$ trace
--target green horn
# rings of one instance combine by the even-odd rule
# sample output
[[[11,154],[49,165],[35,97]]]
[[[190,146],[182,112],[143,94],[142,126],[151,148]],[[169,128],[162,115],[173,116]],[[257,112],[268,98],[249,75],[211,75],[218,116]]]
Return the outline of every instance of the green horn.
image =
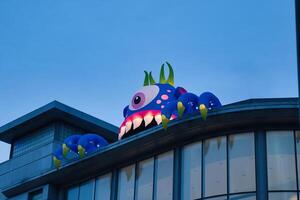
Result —
[[[147,71],[144,71],[145,73],[144,86],[148,86],[149,84],[149,76]]]
[[[152,72],[150,72],[149,75],[150,84],[153,85],[156,83],[153,77],[152,76]]]
[[[164,68],[164,63],[161,67],[160,74],[160,83],[163,84],[167,83],[167,80],[165,79]]]
[[[167,62],[165,63],[168,65],[169,69],[169,76],[167,80],[167,84],[168,83],[173,86],[174,86],[174,72],[171,65]]]

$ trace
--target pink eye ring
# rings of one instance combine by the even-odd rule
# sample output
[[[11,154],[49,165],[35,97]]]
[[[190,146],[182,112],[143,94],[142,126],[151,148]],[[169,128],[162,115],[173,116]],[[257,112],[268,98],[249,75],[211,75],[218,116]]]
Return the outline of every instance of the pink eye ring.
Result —
[[[145,101],[145,95],[141,92],[139,92],[135,94],[132,99],[131,104],[134,109],[138,109],[142,107],[144,105]]]

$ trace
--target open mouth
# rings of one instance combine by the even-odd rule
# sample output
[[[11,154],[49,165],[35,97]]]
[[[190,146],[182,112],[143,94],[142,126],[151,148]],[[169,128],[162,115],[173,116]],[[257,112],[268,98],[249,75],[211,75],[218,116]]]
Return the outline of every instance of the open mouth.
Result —
[[[125,119],[120,127],[119,138],[120,139],[122,139],[130,136],[142,131],[161,124],[162,121],[161,112],[160,110],[145,110],[147,111],[143,111],[135,113],[129,116]],[[171,120],[175,118],[176,118],[173,114],[170,119]]]

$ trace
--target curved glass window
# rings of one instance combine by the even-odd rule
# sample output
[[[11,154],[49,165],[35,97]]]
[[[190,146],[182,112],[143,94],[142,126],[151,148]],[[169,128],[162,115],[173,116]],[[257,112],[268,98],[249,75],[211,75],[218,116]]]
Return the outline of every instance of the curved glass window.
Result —
[[[78,198],[79,193],[79,189],[76,185],[76,187],[69,188],[67,192],[67,200],[77,200]]]
[[[227,200],[227,196],[217,196],[219,197],[206,198],[204,199],[211,200]]]
[[[93,180],[86,182],[80,185],[79,192],[79,200],[93,200],[94,198],[94,182],[95,184],[94,180]]]
[[[218,138],[209,139],[204,142],[204,196],[206,197],[215,195],[226,194],[227,192],[227,170],[226,141],[226,137],[216,137]]]
[[[202,144],[203,143],[199,142],[198,143],[194,143],[186,146],[183,148],[182,157],[182,177],[181,181],[182,190],[181,195],[182,193],[182,199],[185,200],[196,199],[201,198],[201,178],[202,148]]]
[[[134,198],[134,191],[135,173],[135,165],[131,165],[121,169],[119,173],[118,190],[118,199],[121,200],[133,200]]]
[[[281,192],[271,192],[273,193],[269,193],[269,200],[297,200],[297,193]]]
[[[295,154],[295,150],[294,135],[293,131],[271,131],[267,133],[267,155],[268,177],[268,184],[269,190],[297,190],[296,183],[296,173]]]
[[[156,187],[155,192],[156,190],[155,199],[158,200],[169,200],[173,198],[173,164],[174,160],[173,151],[170,151],[163,154],[158,155],[157,158],[156,178]]]
[[[255,175],[255,154],[254,137],[254,133],[243,133],[245,134],[230,135],[228,138],[228,148],[229,164],[228,162],[229,168],[229,189],[230,193],[247,192],[251,191],[255,191],[255,180],[256,182]]]
[[[256,193],[247,193],[243,194],[233,195],[229,197],[229,200],[256,200]]]
[[[95,200],[110,200],[111,188],[111,173],[104,175],[100,177],[97,179],[96,180],[95,196]]]
[[[295,133],[295,137],[297,150],[296,149],[297,153],[297,159],[298,175],[298,182],[300,182],[300,131],[296,131]],[[300,189],[299,187],[298,190]]]
[[[152,158],[139,162],[136,174],[137,178],[136,189],[137,191],[136,196],[138,200],[151,200],[153,195],[153,182],[154,164],[154,160],[155,159]]]

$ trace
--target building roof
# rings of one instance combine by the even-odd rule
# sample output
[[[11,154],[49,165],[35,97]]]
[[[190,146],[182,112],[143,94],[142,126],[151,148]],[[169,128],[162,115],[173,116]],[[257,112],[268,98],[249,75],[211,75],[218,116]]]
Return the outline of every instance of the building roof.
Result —
[[[68,106],[57,101],[53,101],[7,124],[1,127],[0,128],[0,140],[11,144],[14,139],[25,135],[31,131],[49,123],[56,120],[61,120],[69,123],[89,132],[99,133],[104,137],[110,141],[116,141],[117,139],[118,128],[115,126],[85,113]]]
[[[58,170],[53,167],[50,171],[46,171],[38,176],[22,181],[14,185],[4,188],[2,192],[7,196],[10,197],[31,189],[48,183],[65,186],[79,182],[127,165],[139,160],[170,150],[185,144],[204,139],[232,134],[247,132],[271,130],[298,130],[300,126],[299,119],[299,98],[273,98],[271,99],[251,99],[226,105],[219,109],[210,112],[206,121],[202,120],[200,115],[193,115],[170,121],[168,129],[164,130],[161,126],[156,126],[120,141],[115,142],[100,150],[90,154],[83,158],[71,160],[62,166]]]

